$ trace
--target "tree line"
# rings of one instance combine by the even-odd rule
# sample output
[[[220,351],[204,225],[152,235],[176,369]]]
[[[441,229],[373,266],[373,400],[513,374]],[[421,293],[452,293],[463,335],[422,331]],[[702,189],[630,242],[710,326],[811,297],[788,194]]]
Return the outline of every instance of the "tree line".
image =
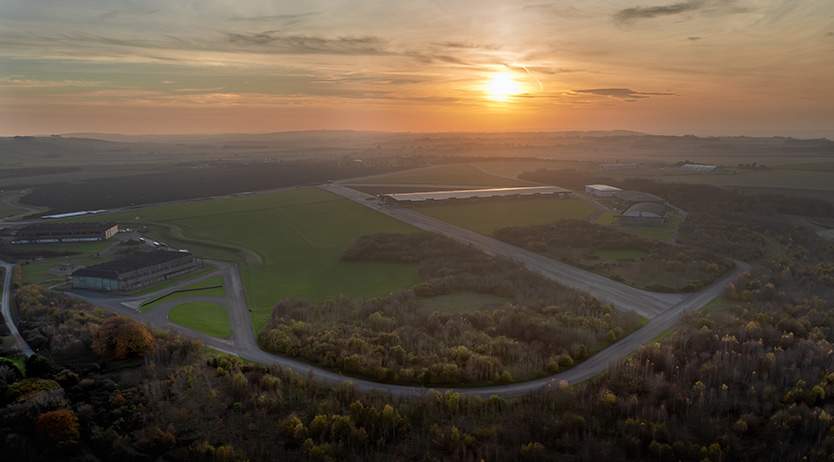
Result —
[[[395,292],[383,297],[350,299],[342,296],[315,305],[304,299],[284,299],[275,304],[271,318],[257,336],[262,347],[276,353],[300,358],[342,371],[387,382],[445,385],[504,382],[546,375],[568,367],[639,327],[639,319],[633,314],[620,312],[609,305],[525,269],[510,259],[494,257],[438,234],[416,233],[412,234],[375,234],[362,237],[343,254],[345,261],[376,260],[416,263],[424,281],[407,290]],[[437,310],[432,297],[462,293],[492,294],[497,302],[488,306],[469,306],[453,311]]]

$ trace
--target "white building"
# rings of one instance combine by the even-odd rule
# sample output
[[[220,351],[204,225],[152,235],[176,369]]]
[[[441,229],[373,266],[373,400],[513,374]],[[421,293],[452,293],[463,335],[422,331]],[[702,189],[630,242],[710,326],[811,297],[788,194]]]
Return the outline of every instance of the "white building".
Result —
[[[599,197],[611,197],[616,193],[622,191],[621,189],[609,185],[597,184],[593,184],[591,185],[585,185],[585,192],[592,195]]]

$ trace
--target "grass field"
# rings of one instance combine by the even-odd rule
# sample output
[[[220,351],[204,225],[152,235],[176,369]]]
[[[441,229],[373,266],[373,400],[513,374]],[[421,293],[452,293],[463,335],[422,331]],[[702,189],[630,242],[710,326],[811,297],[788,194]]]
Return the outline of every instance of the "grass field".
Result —
[[[609,211],[611,212],[606,212],[597,219],[594,223],[601,225],[609,226],[614,224],[614,217],[620,213],[619,211]]]
[[[188,302],[176,306],[169,313],[169,320],[173,323],[221,338],[228,338],[231,334],[228,310],[224,307],[214,303],[206,302]]]
[[[500,297],[490,294],[484,294],[469,292],[457,292],[448,294],[425,298],[418,298],[418,305],[434,311],[453,312],[457,313],[483,309],[493,307],[499,307],[512,302],[511,299]]]
[[[51,269],[59,267],[64,263],[70,263],[78,265],[87,266],[105,262],[110,260],[110,258],[102,257],[77,256],[73,257],[68,257],[57,260],[39,262],[22,265],[23,284],[36,284],[45,286],[52,284],[66,281],[66,276],[58,274],[54,274],[48,273]]]
[[[497,187],[532,186],[530,182],[497,176],[486,173],[470,164],[448,164],[415,171],[389,175],[364,180],[359,183],[368,184],[432,184],[455,185],[491,186]]]
[[[617,179],[632,177],[643,177],[661,180],[667,182],[702,184],[717,186],[730,186],[768,188],[776,190],[783,188],[834,191],[834,171],[772,169],[757,171],[747,171],[735,174],[704,174],[698,173],[682,174],[675,170],[666,170],[652,174],[641,171],[605,172],[607,176]]]
[[[639,250],[628,250],[624,249],[622,250],[596,250],[595,253],[598,257],[604,260],[627,260],[642,261],[648,254],[647,252]]]
[[[515,177],[524,172],[530,172],[542,169],[554,170],[569,169],[582,169],[586,170],[595,168],[595,164],[591,162],[585,162],[558,160],[503,160],[501,161],[478,161],[475,165],[495,175]]]
[[[414,207],[414,210],[427,215],[484,234],[491,234],[495,229],[512,226],[521,226],[550,223],[563,219],[583,219],[589,216],[595,209],[592,205],[580,199],[544,199],[492,201],[444,205],[431,205]]]
[[[172,300],[196,296],[226,296],[225,287],[214,287],[217,286],[223,286],[224,282],[222,275],[218,275],[185,287],[178,291],[169,293],[163,298],[158,299],[145,305],[140,305],[140,310],[144,312],[162,303]]]
[[[315,301],[322,301],[344,293],[347,297],[383,295],[393,290],[408,288],[421,281],[415,265],[386,262],[343,262],[340,255],[362,235],[380,232],[417,232],[415,228],[321,189],[309,188],[270,194],[246,196],[222,200],[198,202],[95,217],[86,220],[113,220],[119,222],[130,222],[138,213],[142,218],[142,224],[149,227],[148,236],[179,248],[185,248],[203,258],[235,261],[239,263],[256,332],[269,317],[276,300],[289,297],[302,297]]]

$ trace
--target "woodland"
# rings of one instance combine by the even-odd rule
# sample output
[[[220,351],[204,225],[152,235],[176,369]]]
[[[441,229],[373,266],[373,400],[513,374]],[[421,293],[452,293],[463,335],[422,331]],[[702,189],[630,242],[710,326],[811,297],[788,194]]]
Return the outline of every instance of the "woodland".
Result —
[[[15,291],[23,336],[40,353],[26,360],[0,359],[0,447],[8,460],[231,461],[262,460],[336,461],[349,460],[501,461],[506,460],[557,461],[824,461],[834,454],[834,267],[834,247],[808,230],[785,221],[783,205],[737,192],[690,186],[680,188],[733,205],[738,198],[750,199],[750,206],[724,206],[718,201],[695,202],[687,207],[715,223],[713,240],[702,240],[704,248],[717,251],[727,246],[738,259],[743,252],[737,229],[747,229],[779,244],[777,254],[757,253],[755,268],[738,276],[712,305],[685,316],[673,332],[641,348],[597,378],[578,384],[558,383],[522,398],[512,400],[430,391],[414,399],[359,393],[350,386],[325,388],[301,371],[282,370],[205,350],[198,342],[123,319],[62,294],[27,284]],[[388,323],[384,300],[373,302],[383,321]],[[671,194],[676,185],[660,185],[652,194]],[[275,312],[289,318],[296,301]],[[788,210],[806,210],[806,204],[793,206],[786,200]],[[515,300],[516,293],[501,293]]]

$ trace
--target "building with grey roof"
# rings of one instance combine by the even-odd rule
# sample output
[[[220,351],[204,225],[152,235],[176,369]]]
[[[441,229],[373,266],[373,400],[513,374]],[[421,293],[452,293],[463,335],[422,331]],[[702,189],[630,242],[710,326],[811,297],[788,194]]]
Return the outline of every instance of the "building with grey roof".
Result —
[[[106,240],[118,233],[118,225],[114,222],[85,222],[81,223],[40,223],[27,226],[19,230],[12,242],[18,244],[39,243],[77,242]]]
[[[613,198],[614,206],[619,209],[627,209],[632,206],[641,203],[649,202],[654,203],[666,203],[665,199],[659,197],[645,192],[630,190],[623,191],[615,192],[612,197]]]
[[[622,191],[622,189],[608,185],[600,184],[593,184],[591,185],[585,185],[585,193],[587,193],[599,197],[611,197],[616,193]]]
[[[153,284],[190,272],[198,266],[198,259],[189,252],[156,250],[136,255],[79,269],[72,273],[73,288],[88,289],[108,291],[126,291]]]
[[[562,198],[572,197],[573,193],[569,189],[553,186],[541,186],[539,187],[499,188],[483,189],[403,193],[383,194],[379,196],[380,200],[388,205],[400,205],[421,204],[443,202],[470,201],[494,199],[511,199],[541,197],[548,196]]]
[[[664,224],[668,215],[668,208],[665,204],[653,202],[646,202],[633,205],[619,215],[615,216],[619,224],[626,225],[653,225],[658,226]]]

